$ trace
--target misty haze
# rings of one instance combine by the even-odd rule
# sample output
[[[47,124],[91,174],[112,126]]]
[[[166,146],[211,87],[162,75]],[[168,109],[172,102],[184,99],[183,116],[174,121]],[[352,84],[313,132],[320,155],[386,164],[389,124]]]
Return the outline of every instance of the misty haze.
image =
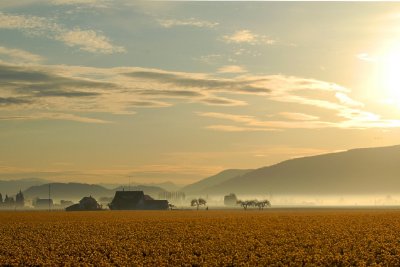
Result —
[[[56,266],[71,265],[116,266],[400,266],[400,40],[399,35],[400,3],[392,2],[144,1],[74,0],[2,0],[0,4],[0,215],[1,228],[0,266]]]

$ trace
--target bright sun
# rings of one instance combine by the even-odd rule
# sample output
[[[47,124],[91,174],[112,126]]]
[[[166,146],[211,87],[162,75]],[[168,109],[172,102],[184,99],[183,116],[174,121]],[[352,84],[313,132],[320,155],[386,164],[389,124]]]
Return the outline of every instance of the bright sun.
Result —
[[[400,108],[400,46],[396,49],[391,50],[381,61],[380,74],[380,79],[382,87],[382,95],[387,103],[395,105]]]

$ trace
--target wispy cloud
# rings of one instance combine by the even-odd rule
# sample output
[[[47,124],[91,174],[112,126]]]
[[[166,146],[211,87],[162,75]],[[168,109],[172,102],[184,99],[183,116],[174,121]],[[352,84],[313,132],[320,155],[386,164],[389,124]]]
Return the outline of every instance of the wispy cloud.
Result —
[[[73,47],[77,47],[81,50],[93,53],[101,53],[108,54],[125,52],[125,49],[121,46],[114,45],[109,38],[99,32],[92,30],[84,30],[79,28],[69,29],[64,26],[57,23],[54,20],[42,17],[10,14],[7,14],[0,12],[0,28],[7,29],[13,29],[20,30],[30,35],[43,36],[55,40],[60,41],[69,46]]]
[[[109,69],[59,65],[20,65],[0,64],[0,82],[2,86],[0,90],[0,110],[12,112],[8,119],[48,119],[49,115],[44,116],[44,111],[51,110],[55,115],[51,119],[65,119],[85,122],[102,123],[102,120],[91,120],[74,117],[60,116],[60,114],[102,113],[121,114],[134,114],[136,108],[160,108],[174,105],[177,101],[191,103],[195,102],[210,106],[244,106],[248,102],[229,97],[220,96],[219,92],[231,92],[237,94],[255,94],[251,90],[245,92],[243,88],[249,87],[254,90],[261,90],[262,88],[252,88],[252,80],[230,79],[224,79],[210,76],[206,74],[170,72],[152,69],[134,68],[107,68]]]
[[[219,73],[244,73],[248,71],[244,68],[244,67],[236,65],[227,65],[220,67],[218,70]]]
[[[355,56],[360,60],[370,62],[375,62],[379,61],[379,58],[375,56],[373,56],[367,53],[360,53]]]
[[[244,43],[253,45],[258,44],[274,45],[277,41],[274,39],[264,35],[255,34],[249,30],[239,30],[230,35],[224,35],[223,38],[227,43]]]
[[[89,120],[84,114],[134,114],[138,108],[163,108],[182,103],[199,103],[207,106],[230,107],[241,107],[249,104],[248,99],[240,96],[246,95],[291,105],[291,111],[277,109],[274,115],[268,119],[244,114],[233,114],[221,112],[207,112],[199,113],[200,116],[223,121],[208,126],[209,129],[224,131],[266,131],[288,129],[347,128],[379,128],[400,127],[400,121],[382,118],[379,114],[366,110],[363,104],[349,97],[351,90],[337,84],[308,78],[280,75],[266,75],[232,74],[230,78],[222,77],[217,74],[177,72],[135,67],[101,68],[59,65],[20,65],[0,64],[0,109],[7,112],[8,117],[18,119],[25,117],[42,119],[49,118],[51,113],[55,114],[51,119],[65,119],[95,123],[105,123],[100,119]],[[295,111],[299,105],[313,108],[313,115]],[[74,114],[80,118],[63,116],[58,114]],[[330,113],[328,118],[320,115]]]
[[[255,132],[263,131],[261,132],[271,131],[275,131],[275,129],[260,128],[252,127],[248,127],[229,125],[210,125],[206,127],[207,129],[225,132],[252,132],[257,131]]]
[[[197,114],[204,117],[209,117],[217,119],[227,120],[235,122],[238,122],[246,124],[250,124],[254,121],[254,117],[253,116],[241,115],[237,115],[224,113],[210,112],[198,112]]]
[[[229,106],[243,106],[248,104],[244,101],[226,98],[220,97],[208,97],[200,100],[201,102],[206,104],[209,105]]]
[[[98,33],[92,30],[82,30],[76,27],[76,29],[64,32],[55,39],[63,41],[66,45],[74,47],[75,46],[79,47],[82,50],[94,53],[98,52],[108,54],[125,52],[125,49],[121,46],[117,46],[113,45],[109,39],[105,36]]]
[[[194,60],[199,61],[206,64],[216,64],[222,57],[222,55],[216,54],[209,54],[211,55],[206,55],[198,57],[199,58],[194,58]]]
[[[363,104],[356,101],[342,101],[346,98],[352,99],[345,95],[341,95],[342,99],[339,99],[339,103],[334,100],[326,100],[300,96],[301,95],[290,94],[286,93],[278,97],[272,97],[273,100],[286,103],[294,103],[309,106],[318,107],[318,108],[332,111],[337,118],[335,121],[326,121],[328,122],[327,126],[338,128],[353,128],[357,129],[378,128],[388,128],[399,127],[400,123],[400,120],[382,119],[381,116],[372,112],[363,110]]]
[[[159,82],[164,84],[177,86],[186,88],[199,89],[207,89],[208,92],[216,91],[225,92],[249,94],[258,93],[267,93],[271,91],[262,85],[258,86],[260,78],[242,77],[244,78],[230,78],[232,79],[214,77],[206,74],[198,73],[190,73],[168,72],[158,70],[144,69],[142,70],[138,69],[138,70],[127,72],[123,75],[139,80]]]
[[[13,97],[0,97],[0,107],[2,106],[19,105],[31,103],[32,102],[28,100],[23,98]]]
[[[72,121],[86,123],[109,123],[111,122],[99,119],[80,116],[74,114],[60,113],[37,113],[32,115],[10,116],[0,116],[0,121],[3,120],[55,120],[59,120]]]
[[[5,58],[7,62],[18,63],[39,63],[45,60],[44,59],[44,58],[38,55],[31,53],[27,51],[13,48],[8,48],[1,46],[0,47],[0,59]]]
[[[56,5],[84,5],[92,7],[107,7],[109,6],[111,1],[109,0],[52,0],[51,3],[51,4]]]
[[[280,112],[279,115],[287,119],[291,120],[300,121],[304,121],[317,120],[320,118],[317,116],[302,113],[290,112]]]
[[[0,1],[0,8],[13,8],[27,6],[35,4],[38,4],[36,3],[40,1],[38,0],[21,0],[17,1]]]
[[[396,128],[400,127],[400,120],[394,120],[382,119],[380,116],[370,112],[358,110],[345,109],[339,110],[336,115],[342,119],[338,121],[323,120],[317,117],[311,117],[295,114],[297,115],[292,114],[287,120],[264,120],[256,118],[253,116],[230,114],[224,113],[202,112],[198,113],[198,115],[211,118],[233,122],[236,124],[219,124],[206,126],[206,128],[219,131],[228,131],[232,132],[247,131],[274,131],[288,129],[315,129],[330,128],[353,129],[386,128]]]
[[[303,120],[297,121],[289,120],[291,121],[273,120],[261,120],[256,118],[252,116],[248,116],[232,114],[223,113],[205,112],[199,112],[198,115],[211,118],[226,120],[234,122],[240,125],[213,125],[207,126],[207,128],[216,130],[225,131],[275,131],[285,129],[308,129],[321,128],[334,127],[333,123],[314,120],[308,120],[310,121]]]
[[[190,18],[185,20],[173,19],[159,19],[158,22],[161,26],[165,28],[169,28],[179,26],[187,26],[203,28],[212,28],[216,27],[219,23],[202,20],[199,20],[195,18]]]
[[[199,115],[217,119],[223,119],[236,123],[233,125],[227,125],[219,126],[211,125],[211,129],[218,130],[253,131],[287,129],[307,129],[330,128],[353,129],[384,128],[392,128],[400,126],[400,120],[394,119],[385,119],[371,111],[364,110],[364,104],[351,98],[349,94],[351,90],[339,85],[322,81],[297,77],[277,75],[259,77],[258,82],[253,85],[270,89],[270,93],[265,95],[267,99],[283,103],[308,106],[325,110],[332,111],[329,118],[305,114],[297,112],[279,112],[280,117],[284,117],[284,120],[275,119],[267,120],[245,115],[218,113],[200,113]]]
[[[48,27],[48,21],[44,18],[37,17],[33,16],[17,15],[13,15],[7,14],[0,12],[0,28],[11,29],[24,29],[43,28]]]
[[[364,104],[351,98],[346,94],[341,92],[337,92],[335,95],[336,97],[340,102],[341,103],[347,106],[358,107],[363,107],[364,105]]]

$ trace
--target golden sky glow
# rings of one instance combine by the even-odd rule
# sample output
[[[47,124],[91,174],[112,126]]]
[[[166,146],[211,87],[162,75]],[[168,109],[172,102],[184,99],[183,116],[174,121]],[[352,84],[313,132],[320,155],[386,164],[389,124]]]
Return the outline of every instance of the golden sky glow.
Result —
[[[130,175],[138,182],[172,181],[181,184],[189,183],[228,168],[257,168],[291,158],[353,148],[399,144],[400,112],[400,4],[372,2],[197,2],[169,2],[86,0],[58,0],[26,1],[0,1],[0,179],[39,177],[62,181],[108,182],[126,183]]]

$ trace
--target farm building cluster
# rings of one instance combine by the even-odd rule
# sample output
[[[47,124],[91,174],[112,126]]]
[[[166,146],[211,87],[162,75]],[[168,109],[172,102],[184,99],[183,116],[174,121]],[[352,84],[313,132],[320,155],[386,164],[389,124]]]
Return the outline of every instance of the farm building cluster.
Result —
[[[112,210],[165,210],[169,208],[169,204],[167,200],[155,200],[149,196],[145,195],[143,191],[116,191],[115,195],[112,201],[107,206]],[[79,203],[72,205],[66,208],[67,211],[79,211],[96,210],[100,210],[104,208],[92,197],[90,195],[89,197],[85,197],[80,200]]]

